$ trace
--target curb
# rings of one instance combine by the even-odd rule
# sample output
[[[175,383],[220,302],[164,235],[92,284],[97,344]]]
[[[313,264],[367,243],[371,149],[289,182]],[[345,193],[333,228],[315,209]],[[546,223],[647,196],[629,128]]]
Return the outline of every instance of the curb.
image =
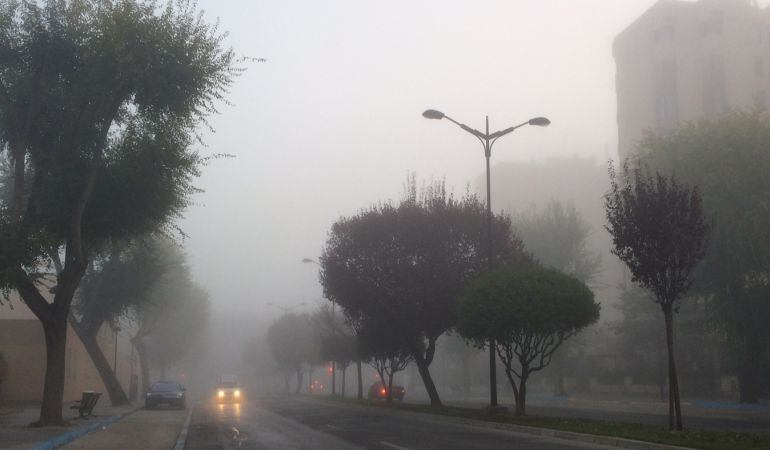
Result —
[[[100,420],[67,432],[30,448],[30,450],[51,450],[69,443],[92,432],[109,425],[141,409],[141,407],[137,407],[125,413],[111,416],[105,419]]]
[[[606,445],[618,448],[623,448],[637,450],[692,450],[692,447],[683,447],[609,436],[604,436],[545,428],[534,427],[473,419],[461,418],[436,414],[399,410],[365,405],[343,404],[333,402],[342,406],[366,408],[384,413],[393,416],[408,416],[440,422],[489,429],[515,432],[592,444]]]
[[[192,414],[195,406],[191,406],[181,431],[173,448],[173,450],[183,450],[185,446]]]

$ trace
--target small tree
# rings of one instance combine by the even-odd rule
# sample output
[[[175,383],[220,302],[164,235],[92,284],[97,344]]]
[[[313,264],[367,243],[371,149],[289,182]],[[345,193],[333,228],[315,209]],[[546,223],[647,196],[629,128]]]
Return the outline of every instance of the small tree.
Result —
[[[526,384],[531,374],[548,366],[554,353],[564,341],[598,320],[600,305],[595,302],[593,293],[583,282],[554,270],[534,266],[521,270],[504,269],[483,276],[470,285],[460,302],[458,316],[458,332],[481,348],[491,339],[495,339],[497,353],[503,363],[506,374],[514,393],[517,415],[525,415]]]
[[[700,196],[697,189],[679,184],[674,177],[667,178],[656,172],[654,177],[645,173],[638,165],[632,172],[624,165],[624,180],[618,180],[614,168],[610,163],[611,191],[604,197],[608,223],[606,227],[612,236],[614,247],[612,251],[628,266],[634,282],[651,291],[664,313],[668,358],[669,402],[669,429],[682,430],[680,397],[674,353],[673,314],[678,309],[677,302],[688,291],[693,281],[693,270],[704,255],[709,227],[704,219]]]

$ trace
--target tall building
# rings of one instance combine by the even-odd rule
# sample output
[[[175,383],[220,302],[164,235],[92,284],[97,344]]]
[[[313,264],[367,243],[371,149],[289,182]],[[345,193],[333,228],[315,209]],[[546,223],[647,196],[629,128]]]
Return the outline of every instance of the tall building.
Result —
[[[766,108],[770,85],[770,8],[760,8],[753,0],[700,0],[696,2],[679,0],[660,0],[615,38],[613,52],[616,63],[617,115],[619,139],[618,149],[621,160],[629,155],[646,130],[664,131],[682,122],[714,118],[732,109]]]

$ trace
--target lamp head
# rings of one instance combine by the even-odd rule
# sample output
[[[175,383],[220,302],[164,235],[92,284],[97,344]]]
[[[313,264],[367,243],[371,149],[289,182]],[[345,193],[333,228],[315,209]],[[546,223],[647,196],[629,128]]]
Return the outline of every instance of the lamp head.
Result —
[[[533,126],[540,126],[544,127],[549,125],[551,123],[550,120],[544,117],[535,117],[537,118],[530,119],[528,123]]]
[[[442,119],[446,116],[441,112],[436,110],[430,109],[425,111],[424,111],[422,115],[426,118],[429,119]]]

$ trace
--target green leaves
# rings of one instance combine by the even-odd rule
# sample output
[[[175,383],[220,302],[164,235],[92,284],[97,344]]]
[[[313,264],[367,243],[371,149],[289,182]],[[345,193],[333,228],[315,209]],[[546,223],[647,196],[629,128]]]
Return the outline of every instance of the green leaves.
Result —
[[[526,340],[528,336],[560,335],[568,337],[599,319],[599,304],[595,302],[593,293],[585,284],[574,278],[552,269],[534,266],[523,269],[503,269],[480,277],[469,286],[459,303],[458,314],[458,332],[481,347],[491,337],[502,343],[509,343],[519,340]]]

